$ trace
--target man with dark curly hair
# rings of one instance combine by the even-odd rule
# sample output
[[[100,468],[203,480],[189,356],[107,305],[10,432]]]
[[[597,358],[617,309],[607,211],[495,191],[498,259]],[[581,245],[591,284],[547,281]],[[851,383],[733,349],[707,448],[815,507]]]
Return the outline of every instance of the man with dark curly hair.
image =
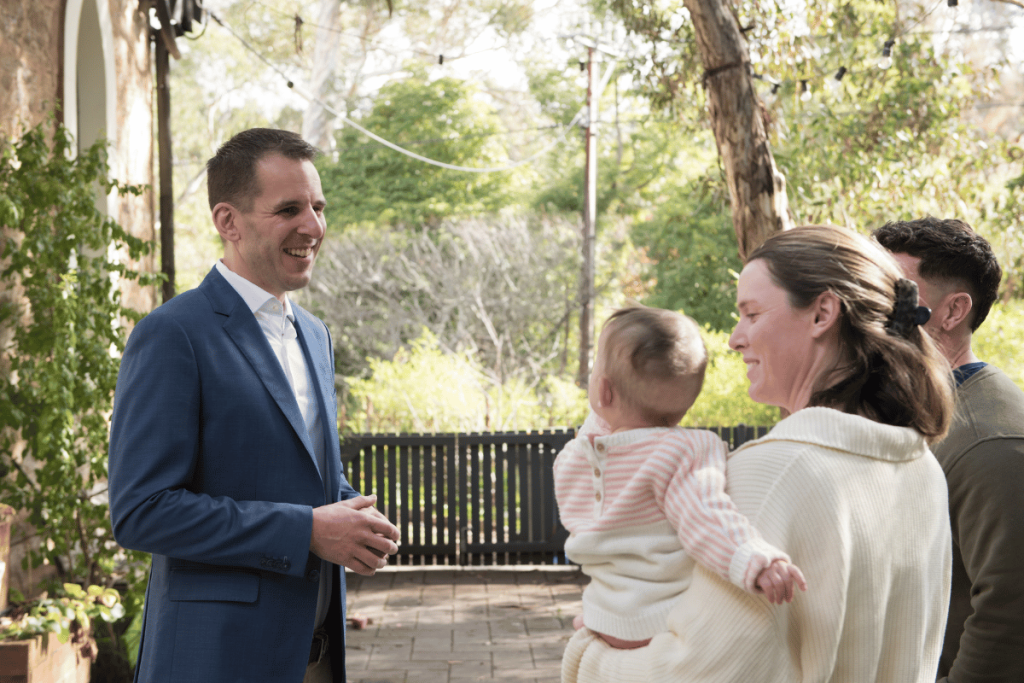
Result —
[[[951,365],[957,385],[957,408],[947,438],[932,447],[947,477],[954,549],[951,604],[937,677],[943,683],[971,683],[1024,680],[1024,523],[1024,494],[1024,392],[1000,370],[978,359],[972,349],[972,334],[982,324],[997,296],[1002,271],[988,242],[961,220],[928,218],[887,224],[873,234],[880,244],[894,254],[908,277],[918,283],[921,304],[933,309],[926,327]]]

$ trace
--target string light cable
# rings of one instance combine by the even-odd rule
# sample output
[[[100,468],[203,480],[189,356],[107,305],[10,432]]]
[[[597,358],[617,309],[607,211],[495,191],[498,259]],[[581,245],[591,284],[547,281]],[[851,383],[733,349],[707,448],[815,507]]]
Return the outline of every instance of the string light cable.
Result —
[[[289,13],[278,9],[258,0],[253,0],[255,4],[259,5],[270,11],[282,16],[295,19],[300,25],[331,32],[367,43],[375,48],[392,56],[397,57],[409,52],[433,59],[437,59],[439,64],[443,65],[445,61],[451,61],[463,59],[485,53],[503,49],[503,46],[482,49],[472,53],[452,54],[444,51],[437,53],[410,47],[398,51],[386,49],[383,42],[367,38],[362,34],[353,33],[345,30],[320,24],[306,20],[297,14]]]
[[[985,32],[1002,32],[1015,28],[1012,24],[992,25],[977,27],[961,26],[948,29],[916,29],[942,5],[943,0],[937,0],[934,5],[910,25],[900,29],[901,22],[897,19],[893,32],[883,43],[876,67],[884,70],[892,67],[893,63],[892,51],[899,39],[908,35],[937,34],[969,34]],[[835,95],[839,96],[842,87],[841,83],[844,77],[851,72],[844,66],[840,66],[833,76],[825,82]],[[809,80],[803,77],[785,81],[797,83],[797,91],[803,101],[809,100],[811,96]],[[771,86],[771,95],[776,95],[784,81],[776,80],[764,74],[752,73],[753,78],[764,81]],[[1021,105],[1014,103],[995,103],[991,107],[1015,107]],[[947,7],[957,8],[958,4],[955,0],[947,0]],[[826,38],[824,34],[813,38]],[[978,104],[973,108],[979,108]]]
[[[537,152],[525,158],[501,167],[478,168],[451,164],[423,156],[406,149],[375,134],[336,110],[328,104],[297,87],[292,79],[276,65],[269,61],[214,13],[209,11],[211,18],[235,38],[250,52],[285,80],[289,88],[293,89],[298,95],[309,102],[318,104],[346,125],[350,126],[369,138],[395,151],[422,162],[450,170],[472,173],[492,173],[509,171],[532,162],[563,142],[569,133],[583,117],[586,108],[581,108],[556,139]],[[606,84],[612,70],[609,66],[602,84]]]

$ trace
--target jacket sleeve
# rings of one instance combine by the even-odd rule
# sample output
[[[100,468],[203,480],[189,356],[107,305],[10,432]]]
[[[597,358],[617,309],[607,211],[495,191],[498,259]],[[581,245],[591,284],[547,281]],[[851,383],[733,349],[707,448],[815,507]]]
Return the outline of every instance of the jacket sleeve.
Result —
[[[947,473],[953,536],[958,542],[965,569],[971,584],[971,606],[974,612],[966,619],[957,654],[948,674],[948,683],[975,683],[1024,680],[1024,533],[1024,497],[1020,488],[1024,478],[1024,439],[993,439],[980,444],[963,454]]]
[[[312,508],[307,505],[251,500],[236,500],[228,496],[213,496],[196,489],[193,484],[198,469],[211,467],[217,455],[201,453],[200,431],[216,428],[203,420],[199,370],[193,344],[183,328],[169,316],[151,315],[141,321],[131,334],[121,362],[112,417],[109,466],[110,509],[113,532],[118,543],[129,548],[206,564],[264,569],[295,576],[303,574],[308,555],[312,523]]]

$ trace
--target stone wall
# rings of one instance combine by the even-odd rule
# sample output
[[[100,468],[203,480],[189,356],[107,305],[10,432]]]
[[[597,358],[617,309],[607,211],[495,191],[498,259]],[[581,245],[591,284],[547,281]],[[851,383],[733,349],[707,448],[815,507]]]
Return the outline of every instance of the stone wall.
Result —
[[[5,139],[18,135],[20,131],[41,121],[51,112],[60,95],[58,88],[61,81],[62,29],[64,0],[0,0],[0,13],[3,17],[0,27],[0,133]]]
[[[73,0],[0,0],[0,122],[0,137],[6,140],[14,139],[24,130],[45,121],[63,102],[65,20],[67,5]],[[140,0],[100,0],[109,14],[116,82],[115,130],[106,132],[110,143],[110,163],[113,176],[121,181],[150,186],[154,184],[153,85],[147,17],[139,8]],[[133,234],[148,239],[155,239],[154,197],[151,191],[141,197],[119,200],[112,213],[114,217]],[[125,294],[133,307],[148,312],[158,303],[157,292],[132,289]],[[98,0],[77,0],[94,4]]]

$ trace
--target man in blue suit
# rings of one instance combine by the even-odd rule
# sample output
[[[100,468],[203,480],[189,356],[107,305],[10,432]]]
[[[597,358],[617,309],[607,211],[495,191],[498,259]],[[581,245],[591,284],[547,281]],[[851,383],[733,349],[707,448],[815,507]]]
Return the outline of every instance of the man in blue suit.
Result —
[[[255,128],[234,136],[207,164],[211,214],[226,251],[198,288],[179,295],[144,318],[131,333],[120,367],[111,430],[109,486],[113,532],[120,545],[153,553],[135,681],[282,683],[345,681],[344,653],[345,583],[340,566],[370,576],[397,551],[398,530],[373,507],[376,498],[359,496],[341,472],[331,338],[324,323],[287,299],[287,293],[307,286],[325,231],[323,192],[312,160],[318,152],[292,132]]]

